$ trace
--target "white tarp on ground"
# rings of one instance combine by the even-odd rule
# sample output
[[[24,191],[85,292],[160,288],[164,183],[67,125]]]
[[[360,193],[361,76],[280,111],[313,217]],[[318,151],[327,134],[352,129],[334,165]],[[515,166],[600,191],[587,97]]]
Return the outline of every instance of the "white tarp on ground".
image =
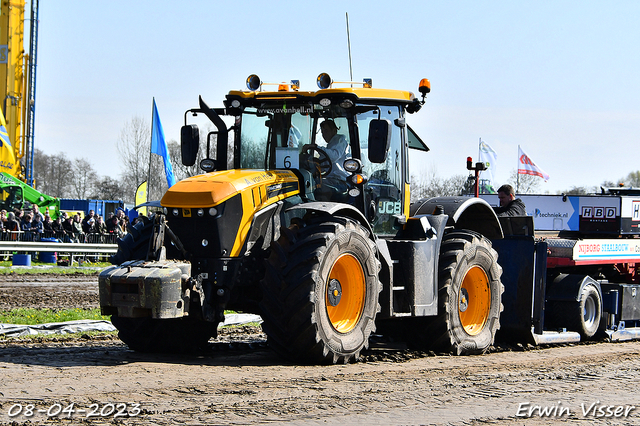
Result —
[[[0,324],[0,335],[16,337],[41,334],[63,334],[83,332],[94,331],[115,331],[115,328],[110,321],[100,320],[78,320],[72,321],[32,325],[6,324]]]
[[[77,320],[72,321],[34,325],[4,324],[0,323],[0,335],[15,337],[43,334],[64,334],[95,331],[115,331],[115,328],[110,321],[100,320]],[[260,316],[252,314],[229,314],[225,316],[225,320],[222,326],[236,325],[254,322],[260,323],[262,320]]]

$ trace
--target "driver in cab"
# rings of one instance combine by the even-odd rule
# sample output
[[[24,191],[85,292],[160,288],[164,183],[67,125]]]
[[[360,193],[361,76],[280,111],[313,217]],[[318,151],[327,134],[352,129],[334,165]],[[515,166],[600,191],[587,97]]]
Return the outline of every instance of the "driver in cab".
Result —
[[[320,128],[323,138],[327,143],[325,150],[332,164],[332,168],[329,174],[324,177],[323,184],[327,184],[338,191],[344,193],[349,189],[345,181],[350,174],[344,170],[343,165],[344,161],[350,156],[348,143],[345,136],[338,133],[338,128],[334,121],[326,119],[320,124]]]

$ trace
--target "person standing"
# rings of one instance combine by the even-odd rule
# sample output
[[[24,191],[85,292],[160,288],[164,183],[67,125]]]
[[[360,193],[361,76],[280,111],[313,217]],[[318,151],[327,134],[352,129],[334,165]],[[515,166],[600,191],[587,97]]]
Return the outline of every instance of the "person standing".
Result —
[[[32,217],[31,213],[26,213],[28,214],[25,214],[21,223],[21,229],[23,232],[24,237],[23,240],[26,241],[33,241],[33,231],[34,231],[32,223]]]
[[[77,242],[84,242],[84,234],[82,226],[81,219],[79,214],[75,214],[73,218],[73,222],[72,223],[73,227],[73,231],[74,241]]]
[[[500,206],[498,207],[493,207],[495,212],[498,217],[513,216],[527,216],[526,209],[524,202],[520,198],[516,198],[514,189],[511,185],[505,184],[498,189],[498,195]]]

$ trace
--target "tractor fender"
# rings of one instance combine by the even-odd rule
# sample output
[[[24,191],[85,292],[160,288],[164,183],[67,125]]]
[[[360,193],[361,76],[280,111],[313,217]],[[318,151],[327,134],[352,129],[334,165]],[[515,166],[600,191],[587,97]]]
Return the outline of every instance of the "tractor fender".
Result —
[[[502,239],[504,236],[500,223],[492,207],[484,200],[480,198],[471,197],[436,197],[432,198],[419,200],[411,205],[410,210],[410,216],[414,216],[424,214],[433,214],[437,206],[441,206],[444,210],[442,213],[449,216],[446,226],[451,226],[457,229],[465,229],[475,231],[490,239]]]
[[[561,274],[556,276],[552,283],[547,284],[547,289],[545,297],[547,301],[551,300],[556,301],[580,301],[584,286],[591,284],[596,288],[602,301],[603,296],[600,284],[590,276],[577,274]]]
[[[319,202],[315,201],[311,202],[297,204],[285,210],[288,212],[298,209],[303,209],[309,211],[325,213],[329,215],[347,217],[356,221],[366,228],[369,232],[371,239],[375,240],[373,230],[363,214],[354,207],[348,204],[332,202]]]

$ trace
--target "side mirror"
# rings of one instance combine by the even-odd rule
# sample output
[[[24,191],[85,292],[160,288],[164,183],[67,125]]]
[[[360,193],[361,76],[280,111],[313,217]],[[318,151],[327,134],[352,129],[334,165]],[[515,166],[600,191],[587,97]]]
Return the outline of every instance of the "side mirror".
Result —
[[[199,130],[196,124],[182,126],[181,131],[181,148],[182,164],[187,167],[192,166],[195,164],[199,146]]]
[[[389,120],[383,119],[372,119],[369,125],[368,148],[368,158],[371,163],[384,163],[386,160],[388,150],[390,145],[391,135],[391,124]]]

